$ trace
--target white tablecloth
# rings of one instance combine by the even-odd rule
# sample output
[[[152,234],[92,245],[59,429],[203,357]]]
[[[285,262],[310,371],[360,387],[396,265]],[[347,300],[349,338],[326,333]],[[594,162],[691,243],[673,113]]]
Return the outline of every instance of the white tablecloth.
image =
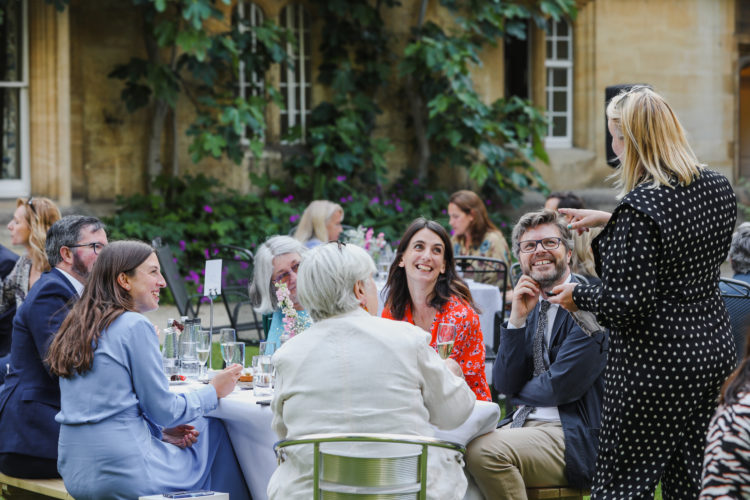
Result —
[[[481,329],[483,334],[484,344],[493,347],[494,318],[497,311],[502,309],[502,297],[497,286],[487,284],[479,283],[472,280],[466,280],[475,303],[481,311],[479,312]],[[377,284],[379,295],[379,306],[378,315],[381,315],[384,305],[386,297],[385,288],[385,282],[380,281],[375,284]]]
[[[262,406],[257,404],[252,390],[235,390],[232,394],[220,400],[217,408],[209,416],[222,419],[226,427],[249,489],[254,500],[267,500],[266,487],[277,465],[273,447],[278,438],[271,428],[272,412],[269,406]],[[490,431],[496,427],[500,414],[500,409],[494,402],[476,401],[474,410],[467,421],[456,429],[447,431],[436,429],[436,438],[465,445],[474,437]],[[171,387],[174,392],[194,390],[203,386],[199,383]]]

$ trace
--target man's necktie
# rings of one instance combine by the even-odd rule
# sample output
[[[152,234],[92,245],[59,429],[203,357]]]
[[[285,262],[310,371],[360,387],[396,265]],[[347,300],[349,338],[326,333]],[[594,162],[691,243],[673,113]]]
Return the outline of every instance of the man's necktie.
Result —
[[[547,369],[544,359],[544,337],[548,319],[547,314],[550,304],[547,300],[541,300],[540,308],[537,325],[533,341],[533,350],[534,376],[540,375]],[[515,412],[510,428],[516,428],[522,427],[527,417],[537,408],[527,405]]]

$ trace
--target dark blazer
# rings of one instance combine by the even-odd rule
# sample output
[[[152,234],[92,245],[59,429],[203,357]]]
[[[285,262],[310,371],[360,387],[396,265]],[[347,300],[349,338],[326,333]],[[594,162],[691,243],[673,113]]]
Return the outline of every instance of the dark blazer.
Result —
[[[0,313],[0,357],[7,355],[10,350],[12,327],[12,323],[16,310],[15,305]],[[0,244],[0,277],[3,281],[13,268],[18,260],[19,256]],[[4,364],[0,364],[0,371],[4,372],[5,368]],[[0,383],[2,383],[2,376],[0,376]]]
[[[23,304],[19,307],[14,320],[11,353],[11,371],[0,391],[0,453],[17,453],[41,458],[56,459],[59,427],[54,418],[60,409],[60,392],[57,377],[50,374],[47,366],[42,363],[49,346],[77,295],[73,286],[59,270],[53,269],[44,273],[30,290]]]
[[[541,376],[533,377],[533,341],[540,309],[539,304],[527,317],[525,328],[515,329],[502,328],[498,355],[493,367],[493,383],[498,392],[510,396],[512,403],[537,406],[558,407],[565,440],[566,476],[571,487],[589,488],[593,477],[599,441],[603,387],[603,373],[607,360],[608,332],[604,331],[590,337],[577,325],[570,314],[562,308],[558,309],[552,329],[549,350],[550,368]],[[504,425],[511,421],[509,416],[499,424]]]

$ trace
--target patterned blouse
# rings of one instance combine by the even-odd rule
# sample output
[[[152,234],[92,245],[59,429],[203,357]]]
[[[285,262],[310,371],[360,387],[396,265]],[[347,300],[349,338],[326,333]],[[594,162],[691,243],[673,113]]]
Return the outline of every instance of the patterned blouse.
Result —
[[[488,257],[502,260],[506,265],[506,269],[509,271],[511,264],[511,255],[509,247],[503,235],[500,231],[487,231],[481,244],[469,248],[465,246],[465,240],[459,240],[455,235],[452,239],[454,246],[454,256],[473,256]],[[504,276],[500,276],[499,273],[477,273],[474,277],[470,271],[465,271],[464,277],[473,279],[478,282],[493,284],[499,287],[504,281]],[[480,270],[492,265],[490,264],[479,263],[472,266],[476,269]]]
[[[0,294],[0,313],[1,313],[14,306],[18,308],[24,301],[29,289],[29,281],[32,263],[28,255],[22,255],[16,262],[14,267],[2,283],[2,294]]]
[[[728,406],[720,406],[709,426],[703,466],[701,500],[718,499],[745,499],[750,498],[750,393],[739,394],[738,403]]]
[[[478,314],[467,303],[453,295],[436,315],[432,324],[430,346],[436,349],[436,339],[439,323],[451,323],[456,325],[456,339],[450,357],[460,365],[466,381],[469,386],[474,392],[478,400],[491,401],[491,395],[485,374],[485,348]],[[414,324],[411,308],[407,303],[403,320]],[[394,319],[389,308],[385,308],[381,316],[388,319]]]

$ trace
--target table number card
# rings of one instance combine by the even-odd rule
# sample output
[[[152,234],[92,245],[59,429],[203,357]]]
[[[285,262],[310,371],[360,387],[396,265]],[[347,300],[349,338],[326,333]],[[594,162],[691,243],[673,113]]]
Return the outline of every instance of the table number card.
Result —
[[[214,259],[212,260],[207,260],[205,265],[204,288],[204,296],[214,295],[215,296],[221,295],[221,281],[222,259]]]

